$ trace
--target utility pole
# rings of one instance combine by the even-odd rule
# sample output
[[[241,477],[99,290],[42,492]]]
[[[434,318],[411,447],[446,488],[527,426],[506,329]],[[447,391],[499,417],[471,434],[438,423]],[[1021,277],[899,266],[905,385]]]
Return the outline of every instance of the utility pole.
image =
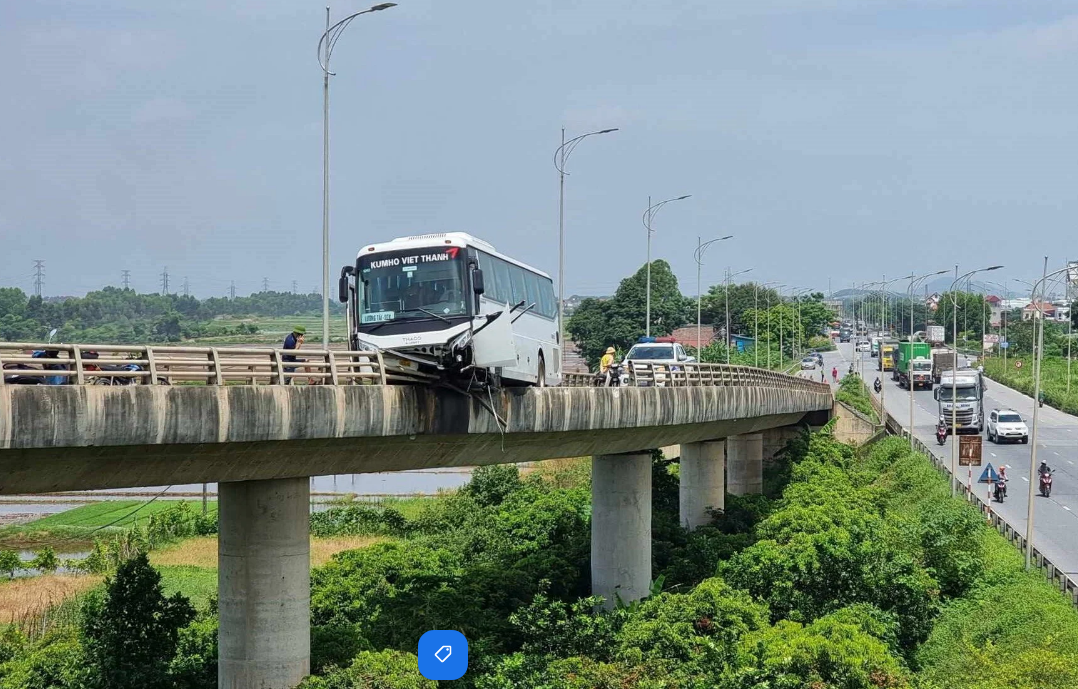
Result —
[[[233,279],[230,283],[230,288],[229,292],[230,300],[234,300],[236,297],[236,292],[235,283]]]
[[[292,292],[293,294],[297,293],[297,281],[293,279],[292,284]]]
[[[44,260],[34,260],[34,281],[33,283],[35,296],[42,297],[44,278]]]
[[[183,282],[183,292],[185,297],[189,296],[189,282],[187,276],[185,276]]]
[[[264,276],[262,283],[262,291],[264,292],[268,292],[269,290],[269,285],[268,278]]]
[[[124,290],[128,290],[130,287],[130,270],[122,270],[122,285]]]
[[[169,294],[169,275],[167,266],[166,265],[161,276],[162,286],[162,294],[166,295]]]

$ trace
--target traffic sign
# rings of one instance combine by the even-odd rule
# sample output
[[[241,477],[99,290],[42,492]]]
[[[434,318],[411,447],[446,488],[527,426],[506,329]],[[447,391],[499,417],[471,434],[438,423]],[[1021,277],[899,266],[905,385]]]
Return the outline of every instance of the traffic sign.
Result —
[[[1016,360],[1014,364],[1015,368],[1017,369],[1021,369],[1024,363],[1020,360]]]
[[[964,435],[960,436],[959,454],[959,466],[981,466],[982,458],[982,437],[979,435]]]
[[[1009,342],[1005,340],[1001,340],[999,344],[1000,348],[1005,349],[1009,348]]]

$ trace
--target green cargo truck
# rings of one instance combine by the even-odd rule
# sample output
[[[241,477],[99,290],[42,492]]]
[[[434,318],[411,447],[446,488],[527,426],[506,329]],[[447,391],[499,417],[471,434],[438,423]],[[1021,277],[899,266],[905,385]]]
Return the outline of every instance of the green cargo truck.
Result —
[[[912,384],[914,388],[923,387],[931,390],[933,386],[933,368],[931,356],[931,344],[924,342],[917,342],[903,341],[898,343],[895,358],[894,376],[901,387],[908,387]]]

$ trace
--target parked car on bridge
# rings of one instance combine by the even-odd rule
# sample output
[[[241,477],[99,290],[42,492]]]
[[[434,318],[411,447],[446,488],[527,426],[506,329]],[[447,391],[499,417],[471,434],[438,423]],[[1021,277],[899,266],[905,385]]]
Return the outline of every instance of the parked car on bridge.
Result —
[[[1028,443],[1029,437],[1028,427],[1018,412],[1008,409],[993,409],[989,416],[987,424],[987,439],[998,444],[1006,440]]]
[[[631,376],[635,370],[644,367],[650,367],[654,373],[656,386],[663,386],[665,379],[664,370],[677,371],[685,364],[696,362],[694,357],[688,355],[681,344],[666,338],[642,337],[640,341],[631,347],[622,364],[622,385],[631,385]]]

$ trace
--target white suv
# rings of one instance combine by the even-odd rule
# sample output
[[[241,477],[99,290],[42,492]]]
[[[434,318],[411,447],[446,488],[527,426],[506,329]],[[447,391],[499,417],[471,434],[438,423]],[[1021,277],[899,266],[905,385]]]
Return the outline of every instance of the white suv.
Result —
[[[668,371],[679,371],[681,365],[695,362],[695,358],[688,355],[681,344],[666,342],[647,342],[634,344],[624,359],[623,365],[622,385],[631,385],[630,376],[632,371],[646,368],[651,365],[654,376],[654,385],[661,387],[665,385]],[[654,367],[658,367],[657,372]]]
[[[987,424],[987,436],[989,441],[999,443],[1007,440],[1028,443],[1029,435],[1028,427],[1018,412],[1007,409],[995,409],[990,413]]]

